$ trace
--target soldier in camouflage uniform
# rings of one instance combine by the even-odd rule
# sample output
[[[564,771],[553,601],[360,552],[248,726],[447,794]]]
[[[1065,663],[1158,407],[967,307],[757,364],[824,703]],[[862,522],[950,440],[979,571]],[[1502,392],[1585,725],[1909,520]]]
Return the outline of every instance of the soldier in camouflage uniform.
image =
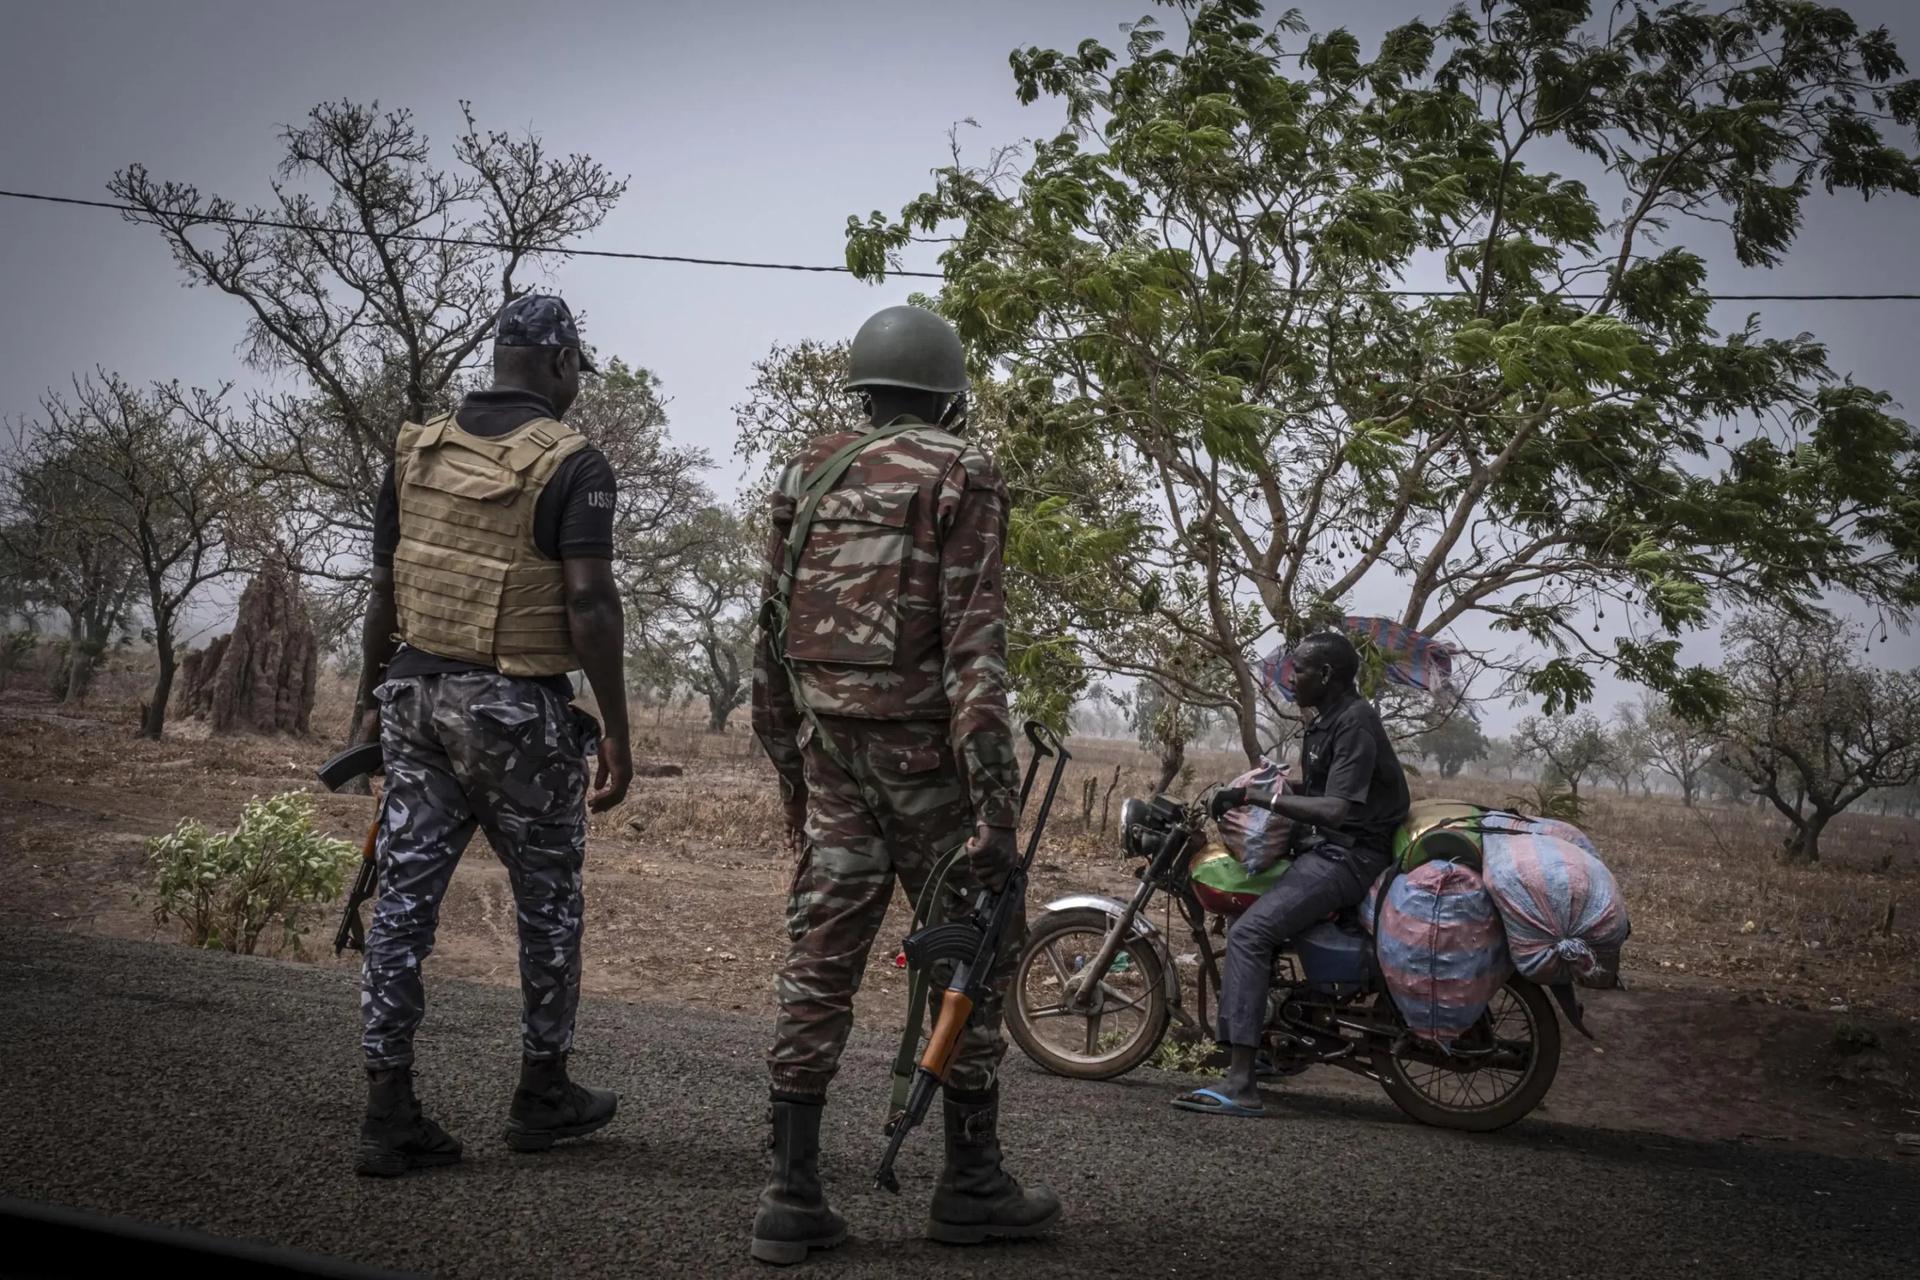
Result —
[[[843,1241],[845,1222],[825,1203],[816,1169],[821,1110],[852,1024],[852,1001],[898,880],[916,902],[941,856],[964,844],[967,852],[946,885],[948,914],[957,914],[983,883],[997,888],[1014,863],[1019,781],[1007,703],[1002,554],[1009,502],[994,463],[956,432],[967,387],[963,349],[951,326],[925,309],[895,306],[869,319],[852,343],[848,388],[867,398],[871,427],[814,440],[786,471],[772,499],[767,606],[755,666],[753,724],[780,777],[789,824],[800,850],[787,909],[791,951],[775,987],[780,1010],[771,1051],[773,1172],[754,1223],[752,1256],[780,1264]],[[930,1236],[953,1243],[1040,1233],[1058,1219],[1059,1203],[1044,1187],[1026,1191],[1002,1168],[997,1133],[997,1065],[1005,1050],[998,994],[977,1008],[945,1088],[947,1162],[931,1208]],[[1025,928],[1010,930],[993,978],[1003,993]]]
[[[521,1077],[511,1104],[505,1139],[515,1150],[536,1151],[604,1127],[616,1110],[615,1094],[577,1085],[567,1075],[580,982],[586,812],[619,803],[632,776],[622,669],[622,618],[611,566],[615,479],[604,456],[559,420],[575,397],[586,362],[571,315],[558,297],[529,296],[503,307],[494,341],[495,386],[468,395],[456,413],[402,428],[376,513],[374,581],[364,639],[363,695],[375,703],[358,736],[381,739],[386,780],[378,845],[378,894],[366,941],[361,1008],[370,1097],[355,1164],[361,1173],[385,1176],[459,1160],[461,1145],[422,1113],[412,1085],[413,1036],[426,1011],[420,969],[433,947],[439,909],[455,867],[477,828],[506,866],[516,903],[524,1000]],[[606,725],[573,706],[568,673],[584,666]],[[600,776],[589,799],[585,768],[597,756]]]

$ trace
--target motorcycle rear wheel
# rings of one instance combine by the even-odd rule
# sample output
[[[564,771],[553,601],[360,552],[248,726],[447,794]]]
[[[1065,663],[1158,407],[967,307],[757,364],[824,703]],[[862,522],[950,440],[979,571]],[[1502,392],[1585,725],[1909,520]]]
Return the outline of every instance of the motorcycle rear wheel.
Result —
[[[1544,989],[1515,975],[1497,994],[1487,1010],[1493,1033],[1501,1042],[1518,1045],[1524,1035],[1531,1047],[1525,1067],[1516,1071],[1504,1068],[1462,1069],[1472,1060],[1464,1056],[1443,1067],[1417,1056],[1418,1052],[1396,1053],[1391,1045],[1375,1048],[1372,1063],[1388,1096],[1411,1118],[1432,1126],[1482,1133],[1507,1127],[1528,1114],[1545,1098],[1557,1073],[1561,1051],[1561,1031],[1551,1000]],[[1379,996],[1397,1025],[1401,1020],[1389,994]]]
[[[1093,1014],[1079,1013],[1066,1005],[1066,990],[1079,966],[1092,959],[1114,921],[1098,908],[1079,908],[1049,913],[1032,924],[1007,995],[1004,1015],[1009,1032],[1029,1058],[1053,1074],[1081,1080],[1108,1080],[1128,1073],[1151,1057],[1165,1035],[1172,1015],[1160,958],[1152,943],[1141,937],[1124,942],[1102,986],[1101,1002]],[[1063,1043],[1061,1029],[1071,1027],[1071,1044]]]

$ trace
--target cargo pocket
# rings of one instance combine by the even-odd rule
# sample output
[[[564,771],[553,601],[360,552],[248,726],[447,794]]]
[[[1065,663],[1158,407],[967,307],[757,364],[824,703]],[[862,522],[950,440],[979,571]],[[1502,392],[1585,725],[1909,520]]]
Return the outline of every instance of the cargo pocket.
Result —
[[[898,635],[900,598],[912,537],[909,525],[916,484],[880,484],[832,492],[823,496],[814,512],[796,574],[789,614],[786,655],[793,660],[861,666],[888,666],[893,662]]]

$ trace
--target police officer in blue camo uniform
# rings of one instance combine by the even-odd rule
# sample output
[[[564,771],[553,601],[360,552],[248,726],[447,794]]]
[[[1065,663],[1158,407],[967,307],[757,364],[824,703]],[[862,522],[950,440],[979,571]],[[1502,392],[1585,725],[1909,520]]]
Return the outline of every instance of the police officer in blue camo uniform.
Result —
[[[516,1150],[537,1151],[606,1126],[616,1112],[615,1094],[574,1084],[567,1071],[579,993],[586,816],[623,800],[632,771],[623,679],[623,621],[611,563],[616,484],[606,457],[561,421],[591,366],[565,302],[534,294],[507,303],[497,319],[492,387],[468,395],[455,413],[403,426],[376,510],[373,587],[363,640],[363,719],[357,738],[382,742],[386,780],[378,848],[378,894],[367,938],[362,990],[363,1046],[370,1090],[355,1168],[381,1177],[459,1160],[462,1146],[423,1113],[412,1086],[413,1036],[426,1011],[420,968],[432,949],[441,901],[461,855],[477,829],[506,866],[516,902],[523,992],[522,1072],[511,1102],[505,1140]],[[573,706],[569,672],[584,669],[603,723]],[[587,788],[588,762],[598,762],[592,793]]]

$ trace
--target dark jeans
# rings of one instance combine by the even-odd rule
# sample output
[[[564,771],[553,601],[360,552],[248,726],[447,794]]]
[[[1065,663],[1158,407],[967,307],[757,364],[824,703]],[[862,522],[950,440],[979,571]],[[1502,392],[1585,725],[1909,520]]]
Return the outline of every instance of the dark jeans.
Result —
[[[1322,845],[1299,856],[1278,882],[1233,923],[1228,932],[1220,1002],[1218,1041],[1229,1046],[1258,1047],[1265,1025],[1274,958],[1282,945],[1338,910],[1361,903],[1377,874],[1391,861],[1387,854]]]

